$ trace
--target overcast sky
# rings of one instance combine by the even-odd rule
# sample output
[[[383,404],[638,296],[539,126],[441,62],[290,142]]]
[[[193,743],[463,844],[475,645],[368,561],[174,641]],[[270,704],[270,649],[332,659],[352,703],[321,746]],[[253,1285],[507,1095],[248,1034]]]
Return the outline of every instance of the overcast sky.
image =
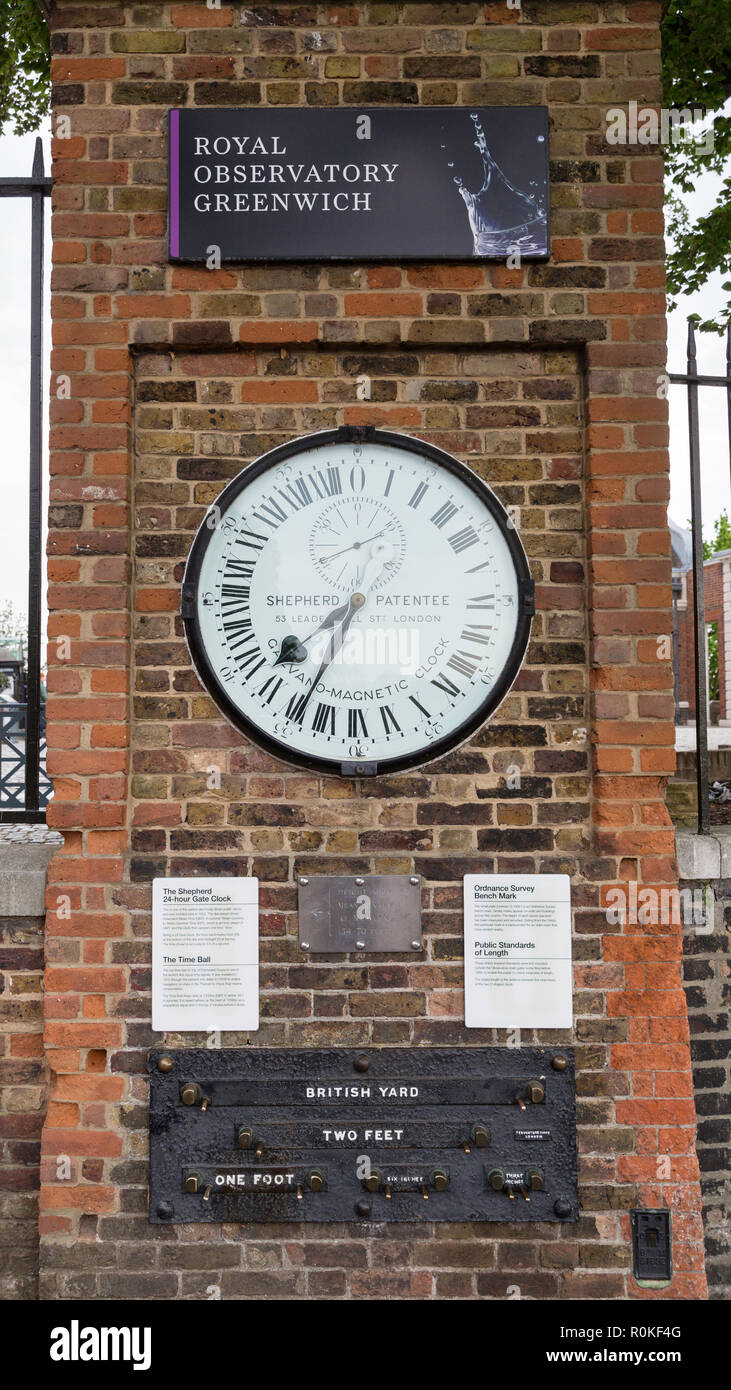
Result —
[[[30,199],[0,199],[0,303],[2,310],[0,341],[0,392],[2,505],[0,509],[0,606],[9,598],[18,609],[26,610],[28,569],[27,543],[29,317],[30,271]],[[731,511],[726,394],[724,388],[700,388],[701,437],[705,532],[711,536],[713,520],[725,509]],[[685,388],[671,387],[671,517],[684,527],[690,515],[687,438],[687,409]],[[668,370],[684,372],[688,314],[698,312],[704,319],[716,313],[722,300],[719,274],[699,294],[687,297],[669,317]],[[4,176],[27,175],[31,169],[35,136],[0,135],[0,173]],[[698,366],[702,374],[725,374],[725,341],[714,334],[698,334]],[[719,181],[708,175],[698,186],[689,205],[694,216],[710,209]],[[50,273],[50,229],[47,222],[46,249],[47,269],[46,290]],[[46,323],[44,355],[49,358],[50,323]],[[44,139],[47,169],[49,165],[48,138]]]

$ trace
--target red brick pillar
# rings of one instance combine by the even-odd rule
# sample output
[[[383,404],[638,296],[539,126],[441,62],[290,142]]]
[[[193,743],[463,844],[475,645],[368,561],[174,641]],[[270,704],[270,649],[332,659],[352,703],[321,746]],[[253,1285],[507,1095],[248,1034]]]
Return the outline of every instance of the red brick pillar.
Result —
[[[655,149],[605,143],[606,107],[659,99],[659,3],[504,3],[232,6],[59,2],[53,9],[54,111],[69,122],[55,143],[48,764],[56,785],[50,820],[66,837],[49,882],[45,1050],[53,1076],[42,1190],[43,1296],[177,1298],[291,1296],[506,1297],[509,1284],[535,1298],[704,1298],[701,1217],[679,926],[608,920],[603,898],[617,883],[667,889],[677,881],[663,782],[674,766],[667,420],[656,382],[665,365],[662,157]],[[157,874],[243,871],[262,880],[262,1029],[236,1046],[466,1045],[504,1040],[463,1029],[461,941],[464,872],[569,872],[573,878],[576,1033],[536,1039],[577,1045],[582,1220],[572,1229],[479,1226],[459,1234],[444,1224],[379,1239],[309,1226],[306,1239],[264,1227],[232,1242],[219,1227],[152,1229],[146,1219],[146,1051],[153,1042],[149,1011],[150,879]],[[183,560],[205,509],[240,466],[280,440],[343,423],[376,423],[432,440],[470,463],[517,513],[537,584],[538,612],[525,671],[494,721],[459,752],[421,773],[363,784],[310,777],[258,753],[224,723],[193,675],[177,616]],[[169,265],[166,244],[166,110],[171,106],[546,103],[551,118],[552,256],[546,265],[234,265],[217,272]],[[315,966],[296,950],[296,873],[418,871],[425,882],[426,963]],[[668,1291],[640,1291],[631,1276],[628,1210],[637,1205],[672,1209],[675,1275]],[[524,772],[524,797],[505,798],[505,769],[516,760]],[[205,767],[222,768],[222,790],[207,789]],[[358,374],[372,378],[372,401],[357,399]]]

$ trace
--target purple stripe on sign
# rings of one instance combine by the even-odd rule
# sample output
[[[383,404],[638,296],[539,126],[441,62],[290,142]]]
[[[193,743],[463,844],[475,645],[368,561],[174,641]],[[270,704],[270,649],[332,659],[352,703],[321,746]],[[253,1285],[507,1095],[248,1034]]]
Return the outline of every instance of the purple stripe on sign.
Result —
[[[180,114],[179,110],[175,109],[170,111],[170,151],[169,155],[170,169],[169,216],[170,240],[170,257],[177,257],[179,253],[179,118]]]

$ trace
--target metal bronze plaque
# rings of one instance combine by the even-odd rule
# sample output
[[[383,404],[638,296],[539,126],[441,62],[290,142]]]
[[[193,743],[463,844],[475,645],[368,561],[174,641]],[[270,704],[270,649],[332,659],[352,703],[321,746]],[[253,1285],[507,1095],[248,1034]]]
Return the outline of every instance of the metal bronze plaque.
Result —
[[[321,1050],[265,1049],[157,1051],[151,1058],[150,1170],[150,1218],[152,1222],[573,1221],[578,1219],[574,1062],[570,1049],[504,1049],[500,1048]]]
[[[361,877],[318,875],[298,879],[299,949],[309,952],[345,953],[361,951],[398,952],[413,952],[422,950],[421,925],[421,882],[419,876],[397,875],[366,875]]]

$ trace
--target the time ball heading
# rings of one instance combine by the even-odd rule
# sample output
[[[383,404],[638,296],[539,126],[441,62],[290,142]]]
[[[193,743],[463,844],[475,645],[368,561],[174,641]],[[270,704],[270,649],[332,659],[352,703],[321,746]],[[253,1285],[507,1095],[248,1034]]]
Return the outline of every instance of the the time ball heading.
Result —
[[[538,258],[548,256],[548,121],[545,107],[454,108],[278,109],[171,110],[169,136],[169,236],[171,260],[221,262],[339,259],[505,259],[511,255]]]

